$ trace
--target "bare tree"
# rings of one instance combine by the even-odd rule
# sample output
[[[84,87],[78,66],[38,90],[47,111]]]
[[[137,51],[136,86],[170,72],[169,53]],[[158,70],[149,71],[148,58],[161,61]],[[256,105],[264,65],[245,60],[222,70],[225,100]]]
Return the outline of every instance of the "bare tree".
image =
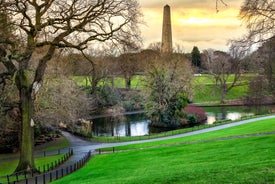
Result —
[[[80,89],[80,87],[76,85],[75,81],[71,78],[69,78],[61,74],[58,77],[56,76],[53,77],[49,75],[45,76],[44,83],[40,92],[37,96],[37,100],[36,100],[34,105],[35,111],[35,115],[34,119],[38,121],[41,125],[55,125],[60,122],[68,122],[66,123],[74,122],[81,118],[86,117],[92,112],[95,107],[93,103],[93,99],[90,99],[86,92]]]
[[[204,55],[206,59],[206,66],[209,73],[209,74],[213,76],[216,82],[216,85],[219,85],[221,88],[221,103],[225,103],[226,96],[229,91],[234,87],[240,85],[238,82],[241,76],[241,58],[242,58],[244,53],[243,53],[241,48],[232,45],[230,49],[230,54],[220,51],[215,51],[210,49],[203,51]],[[233,76],[233,81],[229,83],[229,79]]]
[[[219,10],[219,4],[221,4],[225,6],[228,6],[226,2],[223,0],[216,0],[216,10],[218,14]]]
[[[249,47],[254,44],[257,43],[261,43],[273,36],[275,35],[275,4],[274,0],[245,0],[244,4],[242,6],[240,11],[239,16],[242,19],[246,26],[248,30],[248,32],[244,39],[238,41],[240,42],[247,47]]]
[[[9,17],[11,17],[11,23],[16,29],[14,33],[20,38],[22,44],[18,44],[13,40],[8,38],[2,43],[6,44],[6,51],[1,53],[0,61],[5,65],[7,70],[13,75],[15,75],[15,82],[19,92],[20,102],[20,110],[22,118],[22,142],[20,150],[20,160],[16,169],[17,171],[26,169],[29,170],[35,168],[33,156],[33,106],[36,95],[40,89],[47,64],[54,54],[57,48],[70,48],[80,50],[86,49],[90,44],[94,43],[110,41],[118,44],[121,43],[126,44],[129,40],[125,39],[131,35],[131,38],[139,38],[137,25],[140,17],[139,6],[137,0],[98,0],[94,1],[86,0],[51,0],[45,1],[31,0],[1,0],[1,5]],[[30,70],[30,59],[37,48],[45,47],[47,45],[47,52],[37,60],[37,64],[33,76]]]
[[[91,91],[90,89],[91,94],[94,94],[96,92],[99,82],[109,78],[111,74],[112,62],[113,60],[114,62],[114,58],[110,56],[106,56],[102,55],[94,57],[90,56],[84,54],[85,59],[89,62],[90,66],[85,66],[89,68],[89,73],[87,74],[87,78],[89,81],[91,85]]]
[[[148,49],[150,49],[156,51],[161,52],[161,47],[162,43],[160,42],[152,42],[154,43],[150,43],[148,47]]]
[[[137,53],[127,53],[120,55],[117,59],[116,63],[118,68],[119,73],[124,77],[125,81],[125,85],[127,89],[130,89],[131,87],[131,81],[134,76],[139,70],[139,66],[138,57]]]
[[[273,37],[264,42],[261,47],[250,56],[250,61],[253,61],[253,63],[257,63],[257,72],[263,75],[268,84],[267,88],[269,92],[275,94],[275,36],[273,36]]]

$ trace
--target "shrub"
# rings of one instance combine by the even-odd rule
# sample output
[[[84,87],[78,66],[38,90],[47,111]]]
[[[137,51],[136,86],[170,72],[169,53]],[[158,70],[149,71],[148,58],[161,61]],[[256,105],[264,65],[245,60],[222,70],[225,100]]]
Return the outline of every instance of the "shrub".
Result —
[[[190,115],[192,115],[196,117],[197,121],[197,123],[203,123],[206,119],[207,121],[207,116],[204,110],[200,107],[192,105],[187,105],[189,106],[185,107],[183,111],[187,113],[188,115],[188,116],[187,115],[189,122],[191,117],[192,120],[194,118],[191,116]],[[190,116],[190,118],[189,117]]]
[[[191,126],[193,126],[197,124],[198,123],[198,119],[197,119],[196,115],[192,114],[188,114],[187,116],[188,120],[188,124]]]

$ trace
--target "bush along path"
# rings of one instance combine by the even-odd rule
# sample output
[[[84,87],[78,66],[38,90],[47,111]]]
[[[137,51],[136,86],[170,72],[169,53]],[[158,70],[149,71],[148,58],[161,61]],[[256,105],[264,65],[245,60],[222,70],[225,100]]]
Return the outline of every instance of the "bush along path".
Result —
[[[35,183],[47,183],[54,180],[58,179],[75,171],[80,168],[94,155],[98,153],[96,150],[99,150],[103,148],[114,147],[134,144],[150,142],[165,140],[189,136],[224,129],[240,125],[254,122],[256,121],[270,119],[275,121],[275,115],[268,115],[270,116],[261,117],[252,119],[244,120],[228,124],[213,127],[186,133],[175,135],[146,140],[133,141],[129,142],[111,143],[94,143],[77,137],[67,132],[62,132],[63,136],[65,136],[71,144],[70,147],[73,149],[74,153],[67,162],[61,165],[57,168],[48,172],[18,182],[23,184],[26,183],[30,184]],[[261,136],[262,134],[249,135],[244,136]],[[239,138],[243,138],[241,137],[230,137],[227,139]],[[264,134],[274,134],[275,132],[268,132]],[[190,144],[193,142],[184,142],[183,144]],[[211,141],[210,139],[206,141]]]

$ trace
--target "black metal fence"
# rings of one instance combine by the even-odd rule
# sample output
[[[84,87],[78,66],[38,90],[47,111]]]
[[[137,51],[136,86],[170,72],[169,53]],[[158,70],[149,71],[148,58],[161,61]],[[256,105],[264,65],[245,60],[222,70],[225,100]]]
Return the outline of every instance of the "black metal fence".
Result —
[[[61,166],[56,169],[52,170],[49,171],[42,174],[37,175],[21,180],[18,182],[16,183],[25,184],[45,184],[53,181],[63,177],[79,169],[85,165],[87,161],[91,158],[91,151],[90,151],[84,155],[81,159],[74,163],[73,164],[61,167]]]
[[[1,181],[5,181],[3,183],[3,184],[6,183],[10,184],[11,183],[17,183],[22,180],[27,180],[27,179],[35,176],[37,172],[38,173],[45,173],[58,167],[69,159],[73,154],[73,149],[69,148],[65,155],[63,151],[62,155],[63,153],[64,155],[59,159],[41,166],[35,169],[30,170],[30,171],[25,170],[8,175],[0,177]],[[57,154],[54,154],[52,151],[49,155],[45,152],[42,153],[44,157],[45,156],[48,155],[46,156],[61,154],[61,151],[59,150],[57,150]],[[1,182],[0,183],[1,184]]]

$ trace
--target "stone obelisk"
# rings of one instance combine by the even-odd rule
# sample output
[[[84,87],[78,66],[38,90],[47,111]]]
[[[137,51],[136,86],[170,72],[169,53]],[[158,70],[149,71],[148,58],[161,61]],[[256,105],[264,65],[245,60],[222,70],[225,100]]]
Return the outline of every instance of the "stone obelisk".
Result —
[[[164,8],[163,15],[163,19],[162,36],[162,43],[161,52],[164,53],[172,53],[172,35],[171,22],[170,7],[169,5],[165,5]]]

